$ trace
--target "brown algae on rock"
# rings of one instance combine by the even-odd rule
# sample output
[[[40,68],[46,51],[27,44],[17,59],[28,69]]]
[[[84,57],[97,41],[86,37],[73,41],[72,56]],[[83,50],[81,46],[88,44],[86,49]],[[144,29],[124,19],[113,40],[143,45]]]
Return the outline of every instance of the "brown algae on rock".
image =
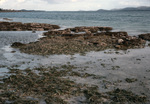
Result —
[[[127,91],[123,89],[116,89],[113,91],[107,93],[110,95],[111,99],[112,100],[117,103],[118,102],[123,102],[126,103],[124,102],[138,103],[142,103],[146,101],[146,96],[139,96],[135,94],[130,91]]]
[[[86,73],[84,75],[80,73],[75,73],[71,70],[75,68],[74,66],[68,66],[66,65],[61,67],[45,68],[36,68],[32,70],[30,69],[23,70],[15,69],[10,69],[10,71],[11,75],[6,77],[2,79],[3,83],[0,84],[1,85],[0,89],[1,87],[0,101],[7,104],[10,103],[16,104],[17,103],[25,104],[28,103],[33,104],[37,104],[42,101],[41,100],[48,104],[52,103],[57,104],[69,104],[71,103],[69,99],[80,96],[84,96],[85,98],[83,102],[82,100],[82,103],[95,104],[97,103],[106,104],[106,103],[111,104],[118,102],[122,104],[126,102],[130,103],[131,102],[137,103],[146,102],[147,100],[146,96],[140,96],[133,93],[129,91],[118,89],[117,89],[113,91],[105,92],[101,93],[98,89],[98,86],[90,86],[83,84],[78,84],[66,78],[63,77],[68,76],[75,76],[73,75],[80,77],[89,77],[94,76]],[[79,101],[76,101],[81,103],[78,98]],[[62,70],[62,68],[64,69],[66,70]]]
[[[1,22],[0,20],[0,31],[28,31],[26,30],[30,31],[34,31],[32,32],[39,31],[45,31],[50,30],[57,29],[61,28],[57,25],[54,25],[42,23],[28,23],[14,22]]]
[[[127,32],[108,32],[112,29],[109,27],[77,27],[73,28],[69,28],[64,30],[55,30],[49,31],[43,34],[47,37],[45,37],[38,40],[40,41],[35,42],[31,42],[31,43],[15,47],[15,43],[11,45],[13,46],[11,47],[19,48],[21,52],[32,54],[42,55],[59,54],[71,54],[80,53],[84,55],[85,52],[96,51],[101,51],[101,50],[113,48],[118,49],[125,49],[136,48],[140,48],[144,47],[146,42],[140,38],[133,36],[128,36]],[[88,30],[88,34],[87,32]]]

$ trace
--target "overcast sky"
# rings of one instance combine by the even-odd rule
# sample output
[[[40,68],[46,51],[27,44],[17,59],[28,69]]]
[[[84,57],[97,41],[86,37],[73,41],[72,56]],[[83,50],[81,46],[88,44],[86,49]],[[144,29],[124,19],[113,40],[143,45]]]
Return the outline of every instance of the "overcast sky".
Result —
[[[150,0],[0,0],[0,8],[9,9],[20,9],[35,10],[39,10],[56,11],[69,11],[86,10],[90,10],[107,9],[121,8],[128,7],[146,6],[150,6]]]

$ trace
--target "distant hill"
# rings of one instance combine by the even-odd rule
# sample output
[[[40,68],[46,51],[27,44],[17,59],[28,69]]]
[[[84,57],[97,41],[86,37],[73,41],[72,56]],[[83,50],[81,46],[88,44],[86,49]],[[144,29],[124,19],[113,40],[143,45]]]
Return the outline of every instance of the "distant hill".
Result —
[[[97,10],[98,12],[101,11],[150,11],[150,7],[144,6],[140,6],[142,7],[130,7],[119,9],[115,9],[109,10],[101,9]]]
[[[113,10],[126,11],[150,11],[150,7],[144,6],[140,6],[142,7],[129,7],[121,9],[113,9]]]
[[[44,12],[44,10],[30,10],[22,9],[19,11],[26,12]]]
[[[0,8],[0,12],[45,12],[42,10],[27,10],[23,9],[21,10],[17,10],[5,9]]]
[[[99,11],[97,12],[102,11],[108,11],[110,10],[100,9],[96,11]]]

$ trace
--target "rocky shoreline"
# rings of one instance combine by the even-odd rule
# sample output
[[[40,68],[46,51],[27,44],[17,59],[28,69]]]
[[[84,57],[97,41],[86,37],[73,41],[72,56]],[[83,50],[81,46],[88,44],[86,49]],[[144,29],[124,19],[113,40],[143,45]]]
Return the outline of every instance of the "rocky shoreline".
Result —
[[[69,76],[76,76],[86,78],[91,77],[95,77],[96,79],[96,76],[91,74],[85,73],[87,74],[82,74],[71,70],[76,68],[76,67],[68,65],[65,66],[49,68],[44,69],[46,68],[27,69],[22,71],[23,70],[14,69],[10,69],[10,73],[13,74],[7,78],[4,78],[3,81],[5,83],[2,83],[3,87],[1,89],[1,96],[0,101],[3,103],[9,104],[7,102],[15,104],[17,103],[24,104],[43,104],[41,103],[50,104],[50,103],[57,104],[77,104],[75,103],[83,104],[81,103],[88,104],[126,104],[126,102],[130,102],[132,104],[137,103],[135,104],[140,104],[146,102],[147,100],[146,96],[134,94],[133,92],[122,89],[117,88],[112,91],[110,91],[103,93],[99,92],[98,87],[96,86],[90,86],[83,84],[79,84],[62,77]],[[58,71],[60,70],[59,69],[65,69],[63,70]],[[34,73],[37,72],[39,73]],[[84,99],[79,99],[82,98]]]
[[[139,35],[139,38],[149,41],[150,41],[150,33],[146,33],[148,34],[143,34]]]
[[[72,54],[79,53],[83,54],[86,52],[95,51],[99,51],[107,49],[119,49],[124,50],[134,48],[143,48],[145,45],[146,41],[144,40],[140,37],[133,36],[129,36],[127,32],[109,32],[113,29],[110,27],[77,27],[73,28],[69,28],[62,30],[52,30],[44,33],[43,35],[47,37],[45,37],[38,40],[40,41],[34,42],[32,42],[28,44],[16,43],[12,44],[12,47],[19,48],[22,52],[32,54],[44,55],[57,54]]]

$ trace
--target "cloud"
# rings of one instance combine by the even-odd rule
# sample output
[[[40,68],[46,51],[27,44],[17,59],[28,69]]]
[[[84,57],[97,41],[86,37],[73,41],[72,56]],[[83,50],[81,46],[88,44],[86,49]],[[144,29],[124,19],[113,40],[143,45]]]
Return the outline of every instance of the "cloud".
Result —
[[[8,0],[0,0],[0,5],[1,5],[7,1]]]
[[[120,1],[119,4],[125,6],[145,6],[143,5],[147,6],[150,6],[150,0],[131,0],[133,1],[129,0],[123,0],[125,1]]]
[[[19,2],[25,2],[25,0],[16,0]]]
[[[57,4],[64,3],[69,3],[74,2],[78,2],[80,0],[42,0],[40,1],[45,1],[49,3],[57,3],[55,4],[59,3]],[[84,0],[82,0],[82,1],[83,1]]]
[[[129,1],[131,2],[127,1],[121,1],[120,3],[121,5],[130,6],[140,6],[140,3],[136,1]]]
[[[0,8],[11,9],[25,9],[44,10],[53,11],[58,10],[62,11],[83,10],[90,10],[107,9],[122,8],[132,6],[150,6],[150,0],[0,0]]]
[[[70,0],[73,2],[77,2],[79,0]]]

